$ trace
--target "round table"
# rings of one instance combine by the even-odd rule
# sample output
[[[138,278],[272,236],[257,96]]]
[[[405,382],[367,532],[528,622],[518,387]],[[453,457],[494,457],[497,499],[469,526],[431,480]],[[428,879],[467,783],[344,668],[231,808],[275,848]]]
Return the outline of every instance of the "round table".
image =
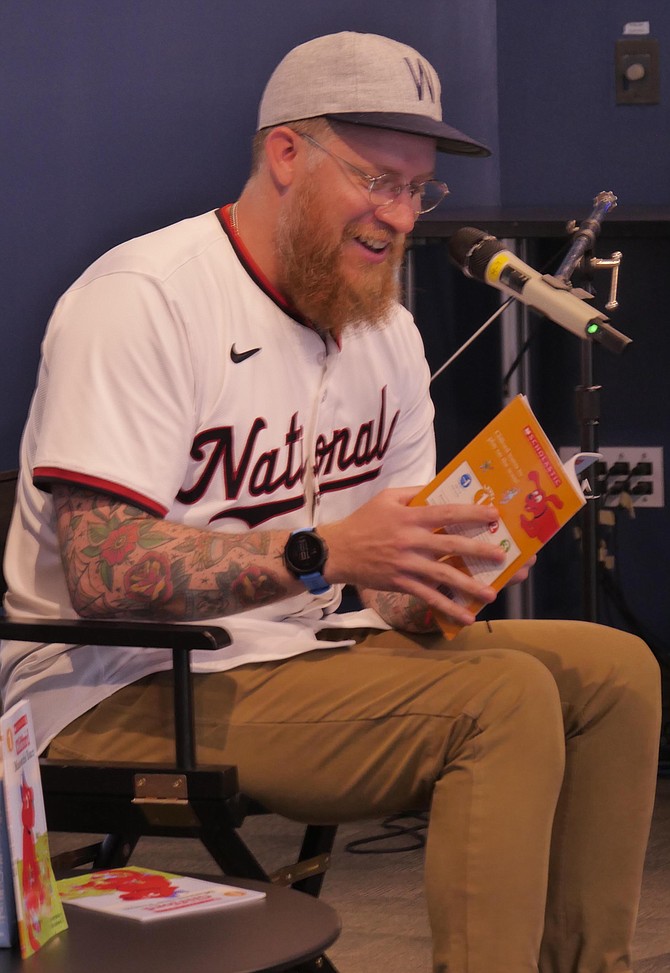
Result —
[[[320,956],[336,939],[340,931],[340,923],[336,911],[322,901],[303,893],[262,883],[226,878],[225,883],[266,891],[264,899],[231,908],[146,922],[135,921],[69,905],[65,906],[69,928],[26,960],[22,960],[18,948],[0,949],[0,973],[111,973],[154,973],[183,973],[187,970],[205,970],[209,973],[276,973]]]

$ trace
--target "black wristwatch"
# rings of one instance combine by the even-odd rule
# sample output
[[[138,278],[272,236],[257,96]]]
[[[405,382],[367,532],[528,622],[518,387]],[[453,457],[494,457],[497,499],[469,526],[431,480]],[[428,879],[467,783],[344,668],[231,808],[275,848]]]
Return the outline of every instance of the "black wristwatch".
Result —
[[[331,586],[324,578],[321,572],[327,560],[328,550],[324,541],[316,532],[314,528],[301,528],[291,532],[284,548],[283,557],[286,568],[295,577],[301,581],[312,594],[319,594],[327,592]]]

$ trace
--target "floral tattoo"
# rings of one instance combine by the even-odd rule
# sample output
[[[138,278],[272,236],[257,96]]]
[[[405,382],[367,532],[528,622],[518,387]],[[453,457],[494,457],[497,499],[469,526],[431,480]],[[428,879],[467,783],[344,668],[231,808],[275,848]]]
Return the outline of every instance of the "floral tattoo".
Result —
[[[230,534],[208,531],[160,520],[132,506],[108,496],[69,486],[57,485],[53,490],[62,559],[75,611],[86,617],[114,617],[129,615],[164,620],[193,620],[221,616],[275,601],[286,595],[286,589],[276,569],[277,561],[270,533]]]

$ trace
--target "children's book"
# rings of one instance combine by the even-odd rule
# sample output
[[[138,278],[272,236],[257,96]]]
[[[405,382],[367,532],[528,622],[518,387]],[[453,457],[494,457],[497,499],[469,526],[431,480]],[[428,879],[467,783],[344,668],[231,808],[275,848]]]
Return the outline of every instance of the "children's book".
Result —
[[[586,503],[578,475],[599,457],[597,453],[578,453],[567,462],[563,463],[536,418],[525,396],[518,395],[413,499],[412,504],[477,504],[494,505],[500,515],[487,526],[451,526],[443,530],[483,540],[504,550],[507,559],[501,564],[478,558],[454,556],[445,559],[452,565],[498,590]],[[444,594],[476,614],[483,607],[482,603],[444,587]],[[453,638],[463,627],[442,615],[437,618],[446,638]]]
[[[264,892],[132,866],[98,871],[58,881],[57,887],[63,902],[140,921],[154,920],[186,913],[215,910],[260,900],[266,897]]]
[[[12,864],[9,843],[6,813],[4,803],[4,769],[0,759],[0,947],[10,947],[16,940],[17,926]]]
[[[19,701],[0,718],[4,772],[4,797],[12,865],[20,948],[24,958],[33,954],[49,940],[67,927],[63,907],[56,889],[50,856],[38,758],[29,701]]]

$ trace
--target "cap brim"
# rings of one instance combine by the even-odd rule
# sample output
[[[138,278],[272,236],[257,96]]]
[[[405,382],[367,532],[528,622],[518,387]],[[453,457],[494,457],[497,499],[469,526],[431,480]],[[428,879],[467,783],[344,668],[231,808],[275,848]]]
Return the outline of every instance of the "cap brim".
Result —
[[[329,113],[325,116],[334,120],[403,132],[435,138],[438,151],[447,153],[486,157],[491,155],[491,149],[443,122],[434,120],[421,115],[402,113],[375,113],[359,112],[357,113]]]

